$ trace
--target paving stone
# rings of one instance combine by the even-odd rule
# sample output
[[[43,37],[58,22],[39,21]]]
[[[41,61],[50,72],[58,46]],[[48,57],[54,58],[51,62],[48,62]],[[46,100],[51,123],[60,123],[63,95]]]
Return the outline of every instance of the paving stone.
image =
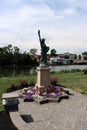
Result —
[[[37,104],[33,102],[23,102],[23,99],[19,99],[20,102],[19,107],[19,115],[30,115],[32,118],[33,122],[27,123],[26,123],[19,128],[17,129],[22,130],[29,130],[27,129],[34,130],[87,130],[87,96],[85,96],[79,93],[72,90],[69,90],[69,100],[61,100],[61,102],[59,103],[48,103],[40,105]],[[16,117],[15,119],[17,120]]]

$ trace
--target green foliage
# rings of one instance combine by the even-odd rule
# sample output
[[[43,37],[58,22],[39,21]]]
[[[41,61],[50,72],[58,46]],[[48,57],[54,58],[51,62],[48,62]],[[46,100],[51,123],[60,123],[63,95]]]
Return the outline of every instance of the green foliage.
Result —
[[[35,55],[37,51],[37,49],[33,48],[31,50],[30,48],[30,53],[35,56]]]
[[[63,70],[58,73],[68,73],[71,72],[69,73],[74,72],[81,72],[83,70],[77,69],[74,69],[70,70]]]
[[[74,57],[75,61],[77,58],[77,54],[75,54]]]
[[[67,55],[64,55],[64,57],[65,59],[69,59],[70,58],[69,55],[65,54]]]
[[[79,55],[79,60],[81,60],[81,55]]]
[[[55,49],[51,49],[50,53],[51,57],[56,56],[56,50]]]
[[[28,65],[32,65],[32,66],[37,64],[37,62],[35,58],[33,57],[35,56],[31,57],[32,56],[28,53],[30,52],[25,52],[21,53],[19,48],[16,46],[13,47],[10,43],[10,45],[0,48],[0,66],[15,66]]]
[[[87,52],[84,52],[81,54],[86,55],[87,55]]]

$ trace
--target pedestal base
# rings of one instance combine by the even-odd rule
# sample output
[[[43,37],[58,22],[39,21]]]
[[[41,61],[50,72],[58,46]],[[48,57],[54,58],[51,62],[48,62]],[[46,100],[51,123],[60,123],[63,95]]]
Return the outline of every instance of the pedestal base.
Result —
[[[38,87],[38,89],[41,93],[45,92],[46,87],[44,86],[40,86],[37,84],[35,84],[35,88],[37,89]]]
[[[38,67],[37,70],[37,82],[35,86],[39,86],[38,87],[40,91],[44,91],[46,87],[47,88],[51,83],[50,78],[50,68],[48,67]]]

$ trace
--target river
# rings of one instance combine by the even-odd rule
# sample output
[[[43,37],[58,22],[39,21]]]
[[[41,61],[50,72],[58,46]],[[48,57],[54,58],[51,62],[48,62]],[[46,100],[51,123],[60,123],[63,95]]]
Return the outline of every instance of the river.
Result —
[[[36,68],[25,67],[21,68],[12,68],[6,67],[8,68],[0,68],[0,77],[5,76],[12,76],[21,75],[19,74],[24,75],[29,75],[35,73],[37,71]],[[64,70],[68,70],[77,69],[82,70],[87,68],[87,65],[63,65],[59,66],[50,66],[51,70],[49,71],[54,72],[58,72]]]
[[[51,67],[51,71],[58,72],[64,70],[68,70],[77,69],[82,70],[87,69],[87,65],[62,65],[60,66],[49,66]]]

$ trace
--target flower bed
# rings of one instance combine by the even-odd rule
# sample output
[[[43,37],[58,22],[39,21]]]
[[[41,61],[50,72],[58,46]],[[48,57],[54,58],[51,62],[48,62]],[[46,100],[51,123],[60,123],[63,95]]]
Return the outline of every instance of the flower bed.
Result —
[[[23,97],[24,101],[26,100],[30,100],[28,101],[36,99],[41,99],[42,100],[47,98],[47,99],[51,98],[55,98],[54,99],[59,97],[59,96],[63,95],[64,91],[65,90],[61,87],[57,85],[56,86],[50,85],[49,87],[45,89],[45,92],[41,93],[38,87],[32,87],[32,86],[26,89],[25,87],[24,89],[22,90],[26,92],[23,94]]]

